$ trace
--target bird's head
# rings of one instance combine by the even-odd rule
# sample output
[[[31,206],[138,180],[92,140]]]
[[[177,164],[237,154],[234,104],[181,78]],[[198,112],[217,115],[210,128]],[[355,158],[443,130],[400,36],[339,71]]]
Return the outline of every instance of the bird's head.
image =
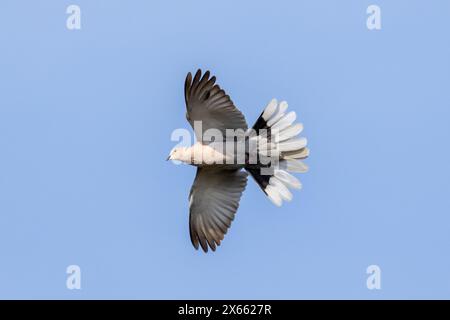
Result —
[[[188,158],[187,152],[187,148],[185,147],[176,147],[172,149],[167,159],[165,160],[175,160],[180,161],[187,162]]]

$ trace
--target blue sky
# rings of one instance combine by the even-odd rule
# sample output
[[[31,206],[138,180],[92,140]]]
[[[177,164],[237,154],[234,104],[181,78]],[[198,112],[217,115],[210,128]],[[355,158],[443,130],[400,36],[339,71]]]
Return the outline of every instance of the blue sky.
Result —
[[[450,176],[448,143],[450,136],[450,82],[449,1],[432,1],[204,1],[5,1],[0,6],[0,298],[92,299],[97,298],[206,299],[251,298],[255,299],[348,298],[366,299],[419,298],[450,298]],[[169,138],[175,128],[187,128],[182,87],[186,73],[200,68],[211,70],[251,124],[271,98],[286,99],[304,125],[311,152],[309,173],[300,176],[304,187],[291,202],[278,209],[269,202],[253,181],[249,181],[234,223],[218,252],[206,255],[191,248],[188,229],[188,193],[196,170],[189,166],[176,166],[164,160],[175,143]],[[81,30],[66,29],[66,7],[73,3],[81,6]],[[368,31],[366,8],[373,3],[381,7],[382,30]],[[381,290],[366,289],[366,268],[374,263],[381,268]],[[80,265],[82,290],[66,289],[67,265]]]

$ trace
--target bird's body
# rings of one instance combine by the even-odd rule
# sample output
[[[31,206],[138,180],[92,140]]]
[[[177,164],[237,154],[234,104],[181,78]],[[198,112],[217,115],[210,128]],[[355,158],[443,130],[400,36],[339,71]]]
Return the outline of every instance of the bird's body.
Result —
[[[189,147],[183,148],[183,153],[178,160],[183,162],[187,164],[193,165],[199,167],[212,166],[216,166],[220,164],[226,166],[227,162],[231,167],[236,168],[240,166],[233,165],[234,158],[232,154],[227,154],[224,150],[223,143],[216,143],[204,144],[200,142],[196,142],[196,143]]]
[[[200,245],[206,253],[209,247],[214,251],[224,238],[238,208],[241,196],[246,186],[248,173],[251,175],[270,200],[279,207],[283,201],[290,201],[293,195],[288,188],[301,188],[300,182],[288,172],[307,172],[307,166],[299,160],[308,157],[309,151],[306,147],[306,138],[295,138],[303,129],[302,124],[293,124],[296,118],[295,112],[286,113],[288,103],[282,102],[278,103],[274,98],[266,107],[252,128],[248,128],[244,116],[234,105],[230,98],[215,82],[215,77],[209,78],[209,70],[202,76],[199,69],[193,79],[189,72],[185,84],[186,117],[193,128],[197,139],[196,143],[189,147],[174,148],[168,159],[177,160],[197,167],[197,173],[189,195],[190,221],[190,238],[196,250]]]

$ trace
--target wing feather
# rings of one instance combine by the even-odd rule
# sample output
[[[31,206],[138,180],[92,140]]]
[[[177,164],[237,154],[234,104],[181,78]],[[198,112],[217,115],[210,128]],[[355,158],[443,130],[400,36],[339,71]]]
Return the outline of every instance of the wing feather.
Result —
[[[215,83],[216,79],[214,76],[210,78],[210,72],[206,71],[203,75],[199,68],[193,78],[191,72],[187,75],[184,86],[186,107],[187,109],[186,118],[194,129],[194,121],[202,121],[202,132],[195,132],[198,141],[202,141],[203,133],[209,129],[218,129],[225,138],[227,129],[238,129],[247,130],[247,124],[243,115],[234,105],[231,99],[219,85]]]
[[[232,222],[239,205],[240,198],[246,186],[247,180],[247,175],[246,171],[213,168],[198,168],[196,176],[190,194],[190,236],[193,246],[197,249],[201,246],[204,251],[208,252],[208,247],[215,251],[216,247],[219,246]]]

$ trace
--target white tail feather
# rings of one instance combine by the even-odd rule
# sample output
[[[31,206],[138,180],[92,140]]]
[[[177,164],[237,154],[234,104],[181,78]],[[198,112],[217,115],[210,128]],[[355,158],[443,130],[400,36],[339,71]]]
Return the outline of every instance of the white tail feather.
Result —
[[[309,155],[309,149],[305,147],[301,149],[285,153],[283,153],[282,158],[285,159],[304,159],[308,157]]]
[[[284,116],[284,112],[287,110],[288,106],[288,104],[284,101],[283,101],[278,105],[277,110],[273,115],[267,122],[267,126],[269,126],[270,127]]]
[[[278,104],[276,99],[272,99],[266,107],[263,112],[262,116],[266,122],[269,118],[270,119],[277,109]]]
[[[284,159],[286,160],[281,160],[279,164],[280,169],[281,169],[292,172],[300,173],[304,173],[308,171],[308,167],[304,162],[293,159]]]
[[[279,143],[278,146],[278,148],[280,152],[291,151],[297,150],[303,148],[307,145],[307,139],[303,137],[302,138],[292,139],[287,140]]]
[[[284,113],[278,113],[272,117],[267,123],[267,126],[270,127],[275,123],[281,119],[284,115]]]
[[[271,127],[272,130],[277,130],[281,131],[289,127],[296,119],[296,113],[293,111],[291,111],[282,118]]]
[[[269,185],[266,186],[265,191],[266,192],[269,199],[277,206],[281,206],[282,202],[282,199],[279,193],[275,187],[269,184]]]
[[[289,190],[279,179],[275,177],[271,177],[269,181],[269,184],[274,186],[278,191],[283,200],[290,201],[292,200],[293,196],[291,192]]]
[[[303,130],[303,126],[301,123],[297,123],[297,124],[292,125],[283,130],[282,129],[278,135],[277,140],[278,141],[284,141],[298,135]]]
[[[276,177],[281,181],[288,186],[292,188],[299,189],[301,188],[301,184],[299,180],[284,170],[276,169],[274,171],[275,178]]]

